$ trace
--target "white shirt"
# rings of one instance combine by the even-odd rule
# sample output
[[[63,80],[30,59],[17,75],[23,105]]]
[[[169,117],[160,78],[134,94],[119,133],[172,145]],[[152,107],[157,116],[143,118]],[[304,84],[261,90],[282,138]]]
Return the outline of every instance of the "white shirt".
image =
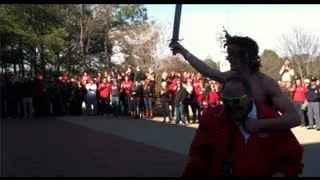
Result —
[[[96,93],[97,87],[97,86],[94,82],[92,85],[88,84],[86,86],[86,90],[87,88],[88,92],[94,94],[92,93]]]
[[[290,70],[284,73],[283,73],[285,70],[285,66],[282,66],[281,70],[280,70],[279,74],[282,75],[281,80],[282,81],[291,81],[293,76],[294,76],[294,71],[291,67]]]
[[[253,105],[251,110],[249,114],[248,113],[248,117],[255,119],[257,119],[257,109],[255,104],[253,101]],[[242,124],[238,123],[237,123],[239,127],[239,128],[243,135],[246,141],[247,140],[248,140],[250,136],[250,133],[246,131]]]

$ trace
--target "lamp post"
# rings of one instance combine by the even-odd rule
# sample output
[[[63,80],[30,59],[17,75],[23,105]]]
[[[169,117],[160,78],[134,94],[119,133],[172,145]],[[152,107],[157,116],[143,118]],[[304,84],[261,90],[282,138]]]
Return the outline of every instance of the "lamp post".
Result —
[[[216,40],[218,41],[220,48],[218,60],[219,64],[219,69],[222,73],[223,72],[230,70],[230,63],[226,60],[227,54],[227,52],[225,48],[224,47],[224,42],[226,39],[223,33],[217,33],[216,36]]]

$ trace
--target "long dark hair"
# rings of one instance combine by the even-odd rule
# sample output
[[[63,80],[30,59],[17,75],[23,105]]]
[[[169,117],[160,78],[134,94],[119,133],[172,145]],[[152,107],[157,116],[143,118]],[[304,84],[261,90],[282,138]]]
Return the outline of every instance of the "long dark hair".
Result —
[[[248,37],[233,36],[229,36],[226,41],[225,46],[234,45],[240,46],[242,54],[245,55],[246,51],[248,53],[249,61],[249,66],[251,73],[253,73],[259,71],[260,67],[262,67],[261,64],[261,59],[259,55],[258,56],[259,51],[259,47],[256,41]]]

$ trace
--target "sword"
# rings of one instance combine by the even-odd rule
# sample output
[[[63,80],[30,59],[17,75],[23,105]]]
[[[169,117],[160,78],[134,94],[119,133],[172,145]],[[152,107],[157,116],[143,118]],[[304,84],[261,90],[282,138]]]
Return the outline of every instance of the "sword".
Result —
[[[173,33],[171,41],[179,41],[179,34],[180,24],[181,16],[182,4],[176,4],[175,11],[174,24],[173,29]],[[176,52],[173,51],[173,55],[176,55]]]

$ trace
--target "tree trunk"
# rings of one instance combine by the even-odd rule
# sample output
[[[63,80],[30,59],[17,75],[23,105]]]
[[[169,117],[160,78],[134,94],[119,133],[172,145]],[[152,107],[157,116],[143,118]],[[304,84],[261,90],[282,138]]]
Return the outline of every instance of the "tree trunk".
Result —
[[[83,19],[84,14],[83,13],[83,5],[79,5],[81,6],[80,11],[80,18],[79,16],[80,20],[79,22],[80,30],[80,35],[79,39],[80,49],[80,56],[82,61],[85,66],[86,64],[86,60],[84,54],[84,45],[83,38],[84,34]]]
[[[25,75],[24,61],[22,60],[24,60],[23,51],[22,45],[22,41],[20,38],[19,43],[19,50],[20,64],[21,70],[20,68],[22,75],[23,78]]]
[[[41,69],[41,70],[44,75],[46,70],[45,64],[46,66],[45,61],[44,46],[43,42],[40,42],[40,57],[41,63],[40,61]]]
[[[37,67],[37,62],[36,64],[37,60],[36,62],[37,55],[35,47],[32,52],[33,56],[32,60],[31,61],[31,66],[33,67],[33,71],[35,76],[38,74]]]
[[[60,63],[59,52],[56,53],[57,59],[57,65],[56,69],[59,74],[60,72]]]
[[[14,70],[14,74],[16,75],[17,70],[15,61],[13,64]]]

